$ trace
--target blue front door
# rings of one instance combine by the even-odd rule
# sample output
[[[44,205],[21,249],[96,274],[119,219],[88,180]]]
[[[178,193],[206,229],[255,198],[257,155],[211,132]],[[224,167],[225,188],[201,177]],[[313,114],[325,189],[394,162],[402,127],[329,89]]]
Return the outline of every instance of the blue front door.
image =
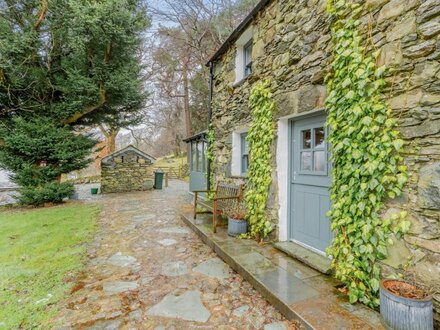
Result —
[[[304,119],[293,121],[291,125],[291,192],[290,215],[290,239],[296,241],[301,244],[323,252],[329,245],[332,238],[330,227],[330,223],[326,215],[330,207],[329,193],[330,181],[330,170],[331,165],[329,161],[327,138],[327,130],[324,126],[325,120],[325,116],[315,116]]]

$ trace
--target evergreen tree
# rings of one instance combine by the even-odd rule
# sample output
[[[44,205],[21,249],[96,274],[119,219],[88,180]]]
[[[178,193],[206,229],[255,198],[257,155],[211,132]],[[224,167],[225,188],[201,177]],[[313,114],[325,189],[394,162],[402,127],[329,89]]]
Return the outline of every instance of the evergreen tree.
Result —
[[[85,126],[94,126],[110,121],[121,126],[132,123],[126,118],[137,118],[136,114],[142,107],[145,96],[140,75],[142,69],[138,59],[142,31],[148,26],[148,18],[140,0],[0,0],[0,166],[13,172],[12,180],[21,187],[21,203],[38,205],[47,202],[59,202],[72,193],[72,186],[58,182],[61,174],[84,168],[89,161],[88,157],[95,142],[91,136],[80,134]]]

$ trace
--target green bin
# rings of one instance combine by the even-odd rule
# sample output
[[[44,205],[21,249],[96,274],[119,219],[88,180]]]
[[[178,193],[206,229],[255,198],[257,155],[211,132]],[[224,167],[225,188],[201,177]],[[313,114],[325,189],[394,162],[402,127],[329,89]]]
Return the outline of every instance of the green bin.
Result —
[[[160,170],[158,170],[154,172],[154,189],[162,189],[163,183],[164,172]]]

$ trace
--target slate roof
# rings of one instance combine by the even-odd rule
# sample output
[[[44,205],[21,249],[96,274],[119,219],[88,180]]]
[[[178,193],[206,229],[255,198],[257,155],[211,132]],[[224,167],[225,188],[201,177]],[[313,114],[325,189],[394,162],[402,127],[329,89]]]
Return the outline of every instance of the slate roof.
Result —
[[[103,158],[101,162],[105,163],[121,155],[122,155],[128,151],[132,151],[139,155],[141,157],[152,162],[156,160],[154,157],[149,155],[137,148],[132,145],[130,145],[109,155]]]

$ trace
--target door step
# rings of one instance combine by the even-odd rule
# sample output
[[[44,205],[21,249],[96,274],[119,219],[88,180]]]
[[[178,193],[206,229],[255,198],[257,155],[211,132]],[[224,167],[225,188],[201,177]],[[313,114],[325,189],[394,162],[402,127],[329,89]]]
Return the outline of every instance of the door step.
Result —
[[[304,263],[318,271],[324,274],[331,274],[331,260],[317,253],[307,249],[300,245],[293,242],[278,242],[273,244],[274,247],[292,257]]]

